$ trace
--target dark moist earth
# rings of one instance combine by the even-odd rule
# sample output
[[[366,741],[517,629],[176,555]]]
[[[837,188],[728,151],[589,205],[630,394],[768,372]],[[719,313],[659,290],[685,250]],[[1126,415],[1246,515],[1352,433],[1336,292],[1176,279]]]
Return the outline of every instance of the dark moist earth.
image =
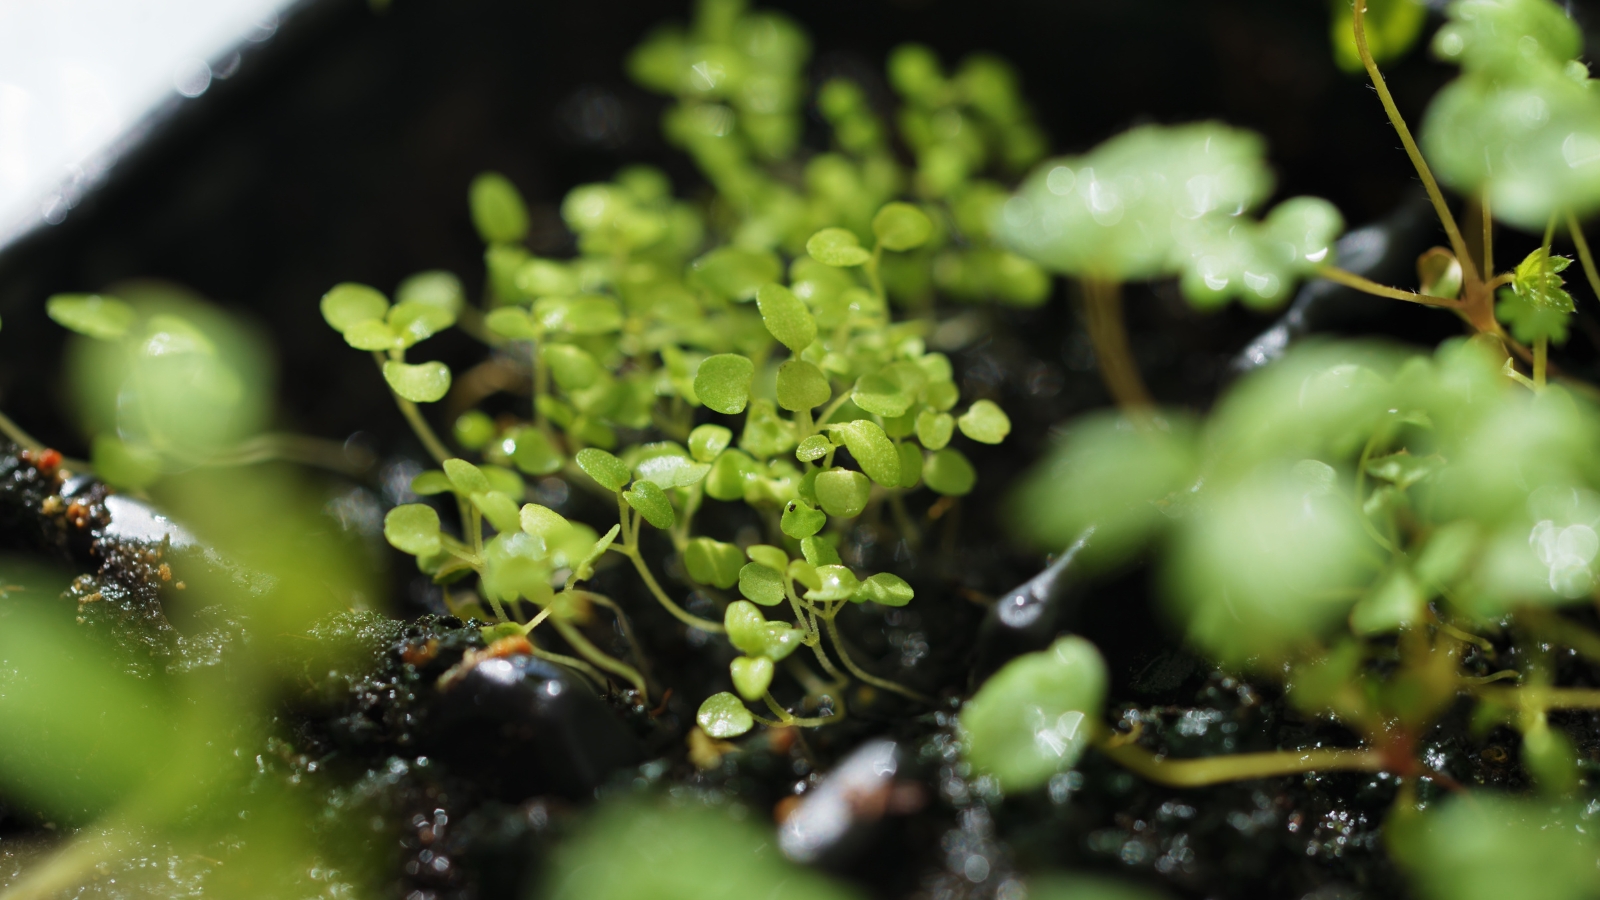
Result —
[[[348,651],[336,669],[309,667],[263,727],[273,738],[239,749],[258,777],[286,786],[319,808],[310,826],[328,839],[367,846],[387,895],[415,900],[519,897],[538,881],[550,850],[596,796],[679,786],[782,818],[806,813],[806,801],[853,752],[886,752],[870,739],[892,740],[896,775],[868,783],[840,837],[805,847],[806,856],[875,897],[1013,897],[1017,878],[1052,868],[1116,873],[1187,898],[1349,898],[1406,896],[1403,881],[1384,853],[1381,822],[1397,791],[1394,778],[1344,773],[1261,780],[1201,790],[1155,787],[1091,754],[1042,790],[999,803],[960,763],[953,727],[960,700],[1004,661],[1071,629],[1096,641],[1113,669],[1111,718],[1148,748],[1182,756],[1354,743],[1341,727],[1298,715],[1274,688],[1217,670],[1183,650],[1158,613],[1148,569],[1086,585],[1068,565],[1019,594],[1011,590],[1037,573],[1038,558],[1006,539],[1003,504],[993,492],[953,506],[912,505],[924,531],[915,548],[868,516],[841,548],[848,564],[898,572],[917,588],[907,608],[854,607],[841,621],[858,662],[940,699],[933,710],[871,688],[853,688],[845,722],[818,730],[757,733],[735,749],[687,739],[700,698],[728,686],[729,646],[686,629],[660,609],[621,566],[601,570],[591,586],[627,608],[654,682],[672,693],[647,705],[611,687],[596,692],[576,673],[486,643],[479,625],[445,615],[438,588],[403,573],[397,600],[410,621],[355,611],[321,623],[311,633],[318,645]],[[0,451],[0,552],[50,560],[81,573],[57,599],[16,593],[0,602],[40,604],[80,626],[92,648],[119,662],[129,678],[224,677],[232,648],[262,638],[222,609],[198,609],[176,625],[163,611],[188,578],[214,574],[249,581],[146,506],[63,468],[58,456]],[[1051,425],[1104,402],[1081,331],[1060,305],[1036,313],[966,313],[946,336],[967,397],[1000,400],[1017,426],[1006,446],[974,450],[981,485],[1004,485],[1046,446]],[[1135,349],[1159,397],[1203,408],[1260,322],[1227,316],[1196,320],[1166,289],[1133,298]],[[1475,737],[1460,710],[1426,735],[1419,749],[1426,764],[1462,785],[1524,789],[1515,735],[1503,728]],[[88,896],[187,896],[209,873],[204,862],[166,860],[155,843],[98,872]],[[400,454],[369,484],[329,484],[329,518],[375,547],[384,508],[407,498],[382,485],[406,484],[418,463]],[[0,879],[11,880],[70,829],[11,804],[0,819]],[[1305,293],[1285,321],[1286,335],[1363,325],[1360,303],[1327,291]],[[646,545],[672,591],[697,613],[717,617],[728,597],[690,589],[666,547]],[[538,484],[539,500],[584,520],[603,523],[607,510],[555,481]],[[1587,760],[1600,760],[1600,717],[1569,713],[1559,720]],[[1405,209],[1385,227],[1399,261],[1430,236]],[[759,537],[760,522],[733,506],[703,527],[720,538]],[[602,611],[586,632],[612,653],[626,657],[628,644]],[[1563,684],[1600,685],[1600,672],[1571,657],[1560,659]],[[1468,659],[1486,672],[1514,664],[1517,648],[1502,646],[1494,659]],[[780,678],[775,693],[796,702],[795,687]],[[407,558],[392,556],[392,573],[414,572]],[[1424,779],[1424,796],[1445,790]],[[1384,259],[1362,268],[1379,276]]]

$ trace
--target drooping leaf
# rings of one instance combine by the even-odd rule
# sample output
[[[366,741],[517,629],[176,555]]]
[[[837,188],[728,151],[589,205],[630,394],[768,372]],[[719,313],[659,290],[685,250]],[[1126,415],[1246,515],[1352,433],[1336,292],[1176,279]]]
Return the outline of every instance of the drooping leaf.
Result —
[[[385,362],[382,370],[386,381],[396,394],[409,401],[420,403],[437,402],[448,393],[451,383],[451,371],[441,362],[427,362],[414,365],[391,360]]]

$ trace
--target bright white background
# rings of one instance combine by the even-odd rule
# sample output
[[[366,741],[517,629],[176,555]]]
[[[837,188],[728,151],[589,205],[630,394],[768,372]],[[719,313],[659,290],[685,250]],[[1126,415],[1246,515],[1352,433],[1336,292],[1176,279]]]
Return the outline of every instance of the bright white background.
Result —
[[[95,181],[120,145],[135,138],[140,121],[151,110],[172,99],[197,96],[238,67],[237,46],[271,38],[287,0],[0,0],[0,244],[42,220],[53,224],[66,218],[81,192]]]

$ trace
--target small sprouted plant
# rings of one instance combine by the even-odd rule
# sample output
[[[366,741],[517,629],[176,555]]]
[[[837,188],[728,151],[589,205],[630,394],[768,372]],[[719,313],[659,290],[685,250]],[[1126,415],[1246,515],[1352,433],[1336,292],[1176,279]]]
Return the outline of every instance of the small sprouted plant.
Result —
[[[443,585],[474,574],[498,634],[526,637],[547,621],[576,656],[533,644],[533,653],[628,682],[644,702],[649,688],[638,667],[603,653],[575,625],[595,603],[625,615],[612,600],[581,587],[608,550],[627,559],[660,605],[688,627],[723,635],[742,653],[730,666],[733,692],[706,698],[697,721],[711,738],[730,738],[761,724],[816,726],[845,716],[841,690],[854,679],[919,701],[923,695],[863,670],[847,653],[835,621],[851,603],[905,606],[914,590],[892,572],[861,573],[842,563],[837,547],[855,519],[884,505],[911,546],[921,538],[903,498],[923,486],[952,502],[974,490],[976,472],[954,438],[998,445],[1011,429],[1006,413],[988,398],[964,404],[947,356],[928,350],[933,293],[1035,305],[1049,292],[1043,269],[995,243],[990,223],[1006,189],[978,175],[991,167],[1014,171],[1035,161],[1044,147],[1005,65],[979,56],[950,78],[927,50],[903,47],[890,63],[890,77],[907,102],[901,130],[919,163],[908,173],[889,151],[889,132],[850,81],[829,82],[818,96],[840,149],[804,157],[796,149],[807,40],[787,19],[717,0],[703,4],[693,31],[659,31],[634,54],[630,68],[642,83],[678,98],[665,119],[668,136],[689,151],[719,193],[707,206],[676,200],[663,174],[640,166],[569,192],[560,209],[579,246],[574,260],[538,258],[524,248],[530,222],[524,200],[506,177],[486,172],[468,190],[472,219],[486,245],[487,295],[481,308],[464,303],[458,280],[428,272],[401,284],[394,304],[373,287],[342,283],[323,296],[322,314],[353,348],[373,354],[403,413],[439,466],[414,478],[414,493],[454,497],[460,536],[448,532],[431,504],[404,504],[387,515],[385,537]],[[443,363],[407,360],[415,344],[457,324],[518,366],[533,399],[522,417],[468,411],[454,422],[452,452],[418,408],[450,394],[453,374]],[[717,622],[689,613],[656,578],[640,543],[645,525],[664,533],[695,585],[739,594]],[[617,521],[603,534],[530,501],[523,477],[557,475],[616,498]],[[769,541],[742,547],[695,531],[696,516],[708,502],[748,504],[763,516]],[[812,717],[793,714],[769,691],[780,664],[805,688]],[[793,654],[808,647],[821,676]],[[745,702],[762,703],[772,718],[751,713]],[[479,608],[452,592],[456,609]]]
[[[1216,125],[1138,128],[1079,158],[1044,162],[1002,210],[1001,234],[1014,248],[1083,284],[1085,319],[1118,412],[1076,422],[1049,462],[1022,485],[1014,508],[1022,530],[1060,548],[1076,541],[1090,565],[1111,566],[1158,547],[1167,598],[1194,646],[1223,665],[1280,681],[1295,708],[1346,725],[1361,746],[1296,748],[1186,760],[1157,755],[1139,745],[1140,719],[1121,730],[1101,725],[1107,674],[1095,647],[1075,636],[1009,663],[984,684],[961,714],[967,759],[998,793],[1034,790],[1093,747],[1146,779],[1179,787],[1337,769],[1391,774],[1402,785],[1388,823],[1389,848],[1435,898],[1594,896],[1600,845],[1583,827],[1582,770],[1572,740],[1549,720],[1555,710],[1600,710],[1600,690],[1556,684],[1557,647],[1600,664],[1600,637],[1559,608],[1600,599],[1600,469],[1593,463],[1600,432],[1595,386],[1556,374],[1548,349],[1565,341],[1576,306],[1561,277],[1572,261],[1551,252],[1564,227],[1598,297],[1600,284],[1579,220],[1600,208],[1600,92],[1581,61],[1578,27],[1549,0],[1457,0],[1432,47],[1464,70],[1429,107],[1420,148],[1396,109],[1367,44],[1365,0],[1356,0],[1349,19],[1354,47],[1427,190],[1450,244],[1418,259],[1418,291],[1388,287],[1338,268],[1330,248],[1342,225],[1324,201],[1288,199],[1258,224],[1243,215],[1271,185],[1253,136]],[[1115,286],[1126,280],[1174,276],[1190,302],[1202,309],[1235,296],[1254,306],[1282,304],[1295,278],[1320,277],[1369,293],[1455,312],[1472,336],[1446,342],[1432,357],[1364,343],[1302,347],[1230,390],[1205,422],[1154,406],[1126,350]],[[1423,748],[1431,727],[1465,699],[1477,735],[1502,724],[1522,733],[1522,761],[1544,800],[1468,796],[1436,802],[1424,782],[1466,793]],[[1496,272],[1493,255],[1495,221],[1543,235],[1541,245],[1508,272]],[[1446,184],[1468,198],[1465,231],[1446,202],[1429,158]]]

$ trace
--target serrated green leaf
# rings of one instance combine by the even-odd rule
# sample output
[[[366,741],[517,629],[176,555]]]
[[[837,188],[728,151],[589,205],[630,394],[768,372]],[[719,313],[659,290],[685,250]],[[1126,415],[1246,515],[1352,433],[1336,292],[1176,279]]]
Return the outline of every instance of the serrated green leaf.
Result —
[[[914,597],[914,592],[910,585],[899,577],[890,573],[877,573],[864,580],[852,595],[851,600],[857,602],[872,602],[885,606],[899,607],[907,605]]]
[[[712,463],[724,449],[728,447],[732,439],[732,431],[722,425],[706,424],[697,427],[690,432],[687,442],[688,448],[692,457],[702,463]]]
[[[420,557],[430,556],[441,552],[440,520],[436,511],[424,504],[408,504],[395,507],[386,516],[384,522],[384,537],[390,544],[403,552]]]
[[[823,510],[829,515],[844,518],[854,518],[864,510],[871,496],[871,481],[862,473],[843,468],[834,468],[817,475],[815,486],[816,495]]]
[[[385,379],[393,391],[404,399],[419,403],[435,402],[441,399],[448,393],[451,383],[451,371],[441,362],[427,362],[413,365],[391,360],[384,363],[382,371]]]
[[[707,358],[702,362],[694,380],[694,391],[701,403],[716,412],[732,415],[743,411],[748,403],[750,387],[754,373],[754,366],[749,358],[737,354],[718,354]]]
[[[814,535],[826,525],[827,518],[826,514],[802,500],[794,500],[785,505],[785,510],[780,519],[780,528],[784,534],[797,540]]]
[[[741,656],[730,662],[730,676],[738,693],[747,700],[753,701],[761,699],[767,692],[774,674],[774,664],[772,659],[764,656]]]
[[[611,453],[597,448],[585,448],[575,455],[574,460],[582,470],[601,486],[613,491],[621,490],[632,478],[632,473],[628,466]]]
[[[886,487],[897,487],[901,477],[899,453],[894,444],[880,426],[866,420],[857,420],[849,422],[827,425],[828,432],[843,443],[862,470],[874,481]]]
[[[879,244],[887,250],[904,251],[913,249],[927,242],[933,233],[933,223],[921,209],[908,203],[892,202],[882,207],[873,218],[872,227]]]
[[[741,570],[744,565],[744,555],[736,545],[717,541],[707,537],[697,537],[689,541],[684,552],[684,564],[691,578],[699,583],[712,585],[720,589],[727,589],[739,582]]]
[[[859,238],[851,231],[841,228],[825,228],[812,235],[808,240],[806,246],[808,254],[813,258],[827,265],[837,267],[850,267],[862,265],[871,259],[871,254],[860,245]]]
[[[793,353],[798,354],[811,344],[817,336],[817,324],[810,310],[789,288],[777,283],[769,283],[761,287],[757,294],[758,308],[764,324],[769,333]]]
[[[474,178],[469,189],[469,205],[474,225],[483,240],[487,243],[510,244],[520,243],[526,236],[529,224],[525,203],[514,185],[504,176],[496,172],[484,172]]]
[[[390,304],[386,297],[374,288],[359,283],[342,283],[335,286],[322,297],[320,303],[321,312],[326,322],[337,331],[343,334],[356,325],[371,320],[382,320],[386,317]]]
[[[962,433],[973,440],[988,444],[1000,444],[1011,430],[1010,420],[998,405],[988,400],[977,400],[957,421]]]
[[[640,480],[634,483],[632,488],[622,493],[623,500],[636,510],[654,527],[664,530],[670,529],[675,523],[675,514],[670,500],[662,488],[650,481]]]
[[[970,462],[957,450],[948,447],[930,455],[924,462],[923,479],[929,488],[940,494],[948,496],[963,496],[971,492],[976,482],[976,473]]]
[[[813,364],[802,360],[789,359],[780,366],[777,374],[776,391],[778,405],[787,411],[809,410],[826,404],[832,395],[826,376]]]
[[[737,737],[746,733],[754,726],[753,715],[736,696],[727,692],[720,692],[709,697],[701,704],[696,717],[697,724],[709,737],[721,740]]]

